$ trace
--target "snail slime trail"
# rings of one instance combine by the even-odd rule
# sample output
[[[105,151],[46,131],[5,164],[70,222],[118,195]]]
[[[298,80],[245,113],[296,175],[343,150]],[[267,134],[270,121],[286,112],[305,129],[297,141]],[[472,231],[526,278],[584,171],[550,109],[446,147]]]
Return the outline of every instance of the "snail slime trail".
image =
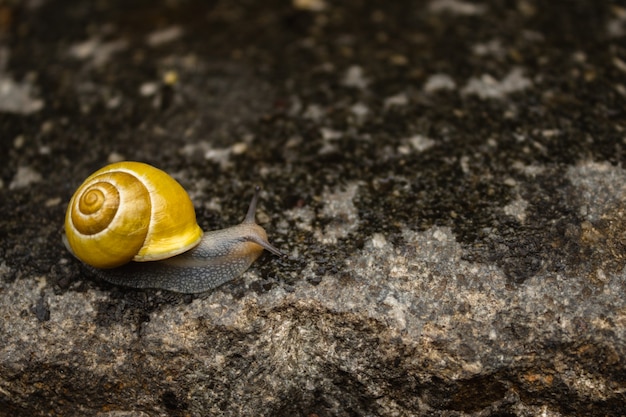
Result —
[[[203,232],[197,224],[193,205],[187,193],[177,181],[163,171],[144,163],[127,161],[111,164],[91,174],[78,189],[70,201],[66,214],[64,243],[68,250],[97,276],[111,283],[137,288],[156,288],[185,293],[196,293],[210,290],[238,277],[256,260],[265,249],[279,256],[284,255],[268,242],[266,231],[256,223],[255,216],[260,188],[256,189],[243,223],[225,229]]]

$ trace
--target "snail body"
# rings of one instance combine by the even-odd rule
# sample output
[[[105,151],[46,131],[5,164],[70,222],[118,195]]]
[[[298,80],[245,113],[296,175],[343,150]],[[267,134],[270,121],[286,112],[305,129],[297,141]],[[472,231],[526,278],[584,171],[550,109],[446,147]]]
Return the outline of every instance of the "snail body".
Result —
[[[66,214],[64,242],[69,251],[86,265],[97,276],[111,283],[138,288],[157,288],[186,293],[195,293],[210,290],[241,275],[265,249],[277,255],[283,254],[268,242],[265,230],[254,221],[259,191],[258,186],[242,224],[221,230],[203,232],[197,224],[193,205],[184,189],[166,173],[149,165],[137,162],[121,162],[107,166],[88,177],[72,197]]]

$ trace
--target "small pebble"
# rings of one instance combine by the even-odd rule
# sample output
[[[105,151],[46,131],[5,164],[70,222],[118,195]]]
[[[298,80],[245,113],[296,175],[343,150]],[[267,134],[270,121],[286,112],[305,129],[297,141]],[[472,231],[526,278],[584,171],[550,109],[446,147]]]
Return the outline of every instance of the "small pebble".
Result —
[[[30,185],[41,181],[43,176],[31,167],[19,167],[9,186],[9,189],[12,190],[24,188]]]

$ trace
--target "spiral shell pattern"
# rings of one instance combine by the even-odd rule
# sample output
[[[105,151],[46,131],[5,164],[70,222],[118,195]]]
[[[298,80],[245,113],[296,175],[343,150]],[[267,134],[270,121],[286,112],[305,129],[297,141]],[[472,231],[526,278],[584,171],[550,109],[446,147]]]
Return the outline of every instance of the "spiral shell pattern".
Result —
[[[196,222],[194,208],[185,190],[172,178],[164,172],[146,164],[135,162],[120,162],[103,168],[87,178],[72,197],[66,214],[65,229],[68,244],[74,255],[82,261],[97,268],[113,268],[132,261],[143,261],[164,259],[184,252],[196,245],[202,236],[202,232]]]

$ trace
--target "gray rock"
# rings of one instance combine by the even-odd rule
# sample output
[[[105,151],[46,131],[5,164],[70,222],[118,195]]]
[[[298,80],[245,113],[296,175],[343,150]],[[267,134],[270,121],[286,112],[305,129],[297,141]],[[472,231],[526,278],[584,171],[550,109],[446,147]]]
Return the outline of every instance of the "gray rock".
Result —
[[[324,8],[286,2],[168,2],[149,4],[52,0],[27,6],[12,2],[0,8],[1,77],[38,87],[28,98],[46,104],[31,112],[0,109],[0,154],[7,156],[0,172],[0,219],[0,416],[387,416],[622,416],[626,407],[626,246],[625,90],[621,66],[626,14],[619,5],[581,0],[568,6],[523,0],[510,9],[497,2],[322,2]],[[119,157],[149,162],[171,173],[190,191],[201,227],[215,229],[239,223],[254,184],[264,186],[258,220],[289,259],[263,255],[242,277],[208,293],[192,295],[119,287],[97,280],[64,250],[61,240],[65,203],[88,173]]]

